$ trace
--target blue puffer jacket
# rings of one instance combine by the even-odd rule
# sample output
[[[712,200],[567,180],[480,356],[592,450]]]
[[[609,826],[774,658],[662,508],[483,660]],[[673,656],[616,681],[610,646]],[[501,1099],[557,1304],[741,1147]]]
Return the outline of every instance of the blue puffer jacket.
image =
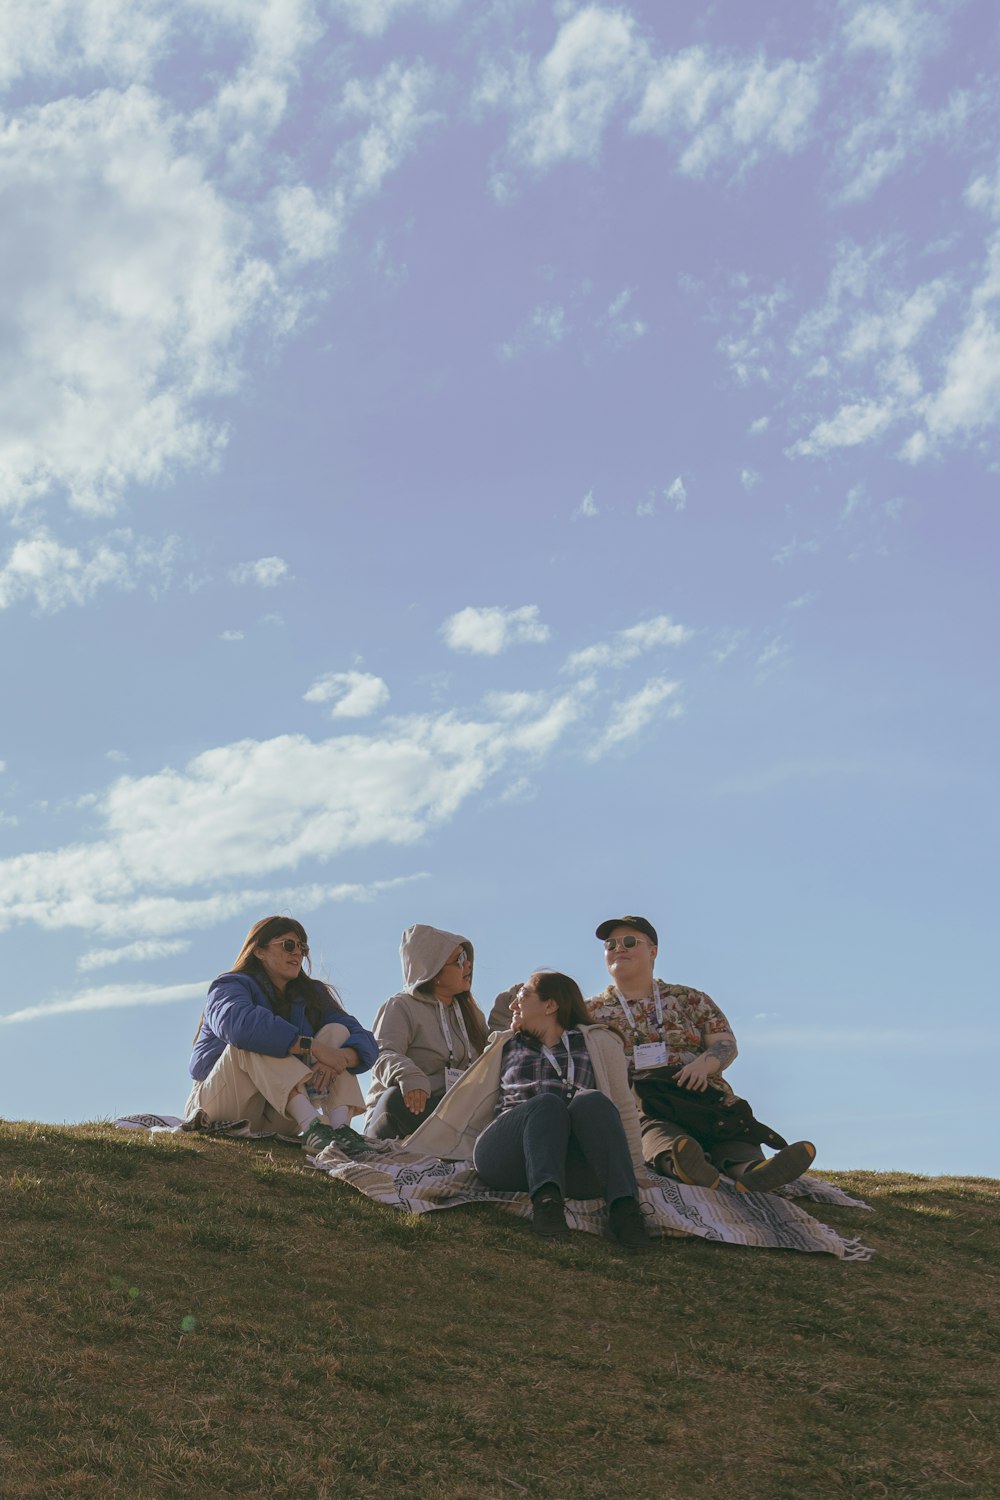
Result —
[[[194,1045],[189,1067],[192,1078],[201,1082],[207,1077],[227,1044],[275,1058],[286,1056],[297,1036],[315,1034],[305,1014],[305,1003],[300,997],[292,1001],[289,1020],[275,1014],[268,990],[259,980],[245,972],[229,972],[219,976],[211,985],[200,1029]],[[323,1008],[320,1026],[336,1021],[348,1028],[349,1035],[345,1045],[357,1050],[359,1065],[348,1070],[358,1075],[369,1070],[378,1053],[378,1044],[372,1033],[364,1028],[358,1020],[335,1005],[325,987],[309,979]]]

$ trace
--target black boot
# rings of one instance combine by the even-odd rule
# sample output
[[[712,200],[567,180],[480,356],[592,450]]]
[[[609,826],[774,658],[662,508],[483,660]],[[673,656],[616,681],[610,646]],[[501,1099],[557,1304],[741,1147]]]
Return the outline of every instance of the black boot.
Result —
[[[544,1185],[532,1195],[533,1215],[532,1224],[534,1232],[541,1237],[556,1239],[568,1239],[569,1231],[565,1218],[563,1194],[555,1184],[550,1183]]]

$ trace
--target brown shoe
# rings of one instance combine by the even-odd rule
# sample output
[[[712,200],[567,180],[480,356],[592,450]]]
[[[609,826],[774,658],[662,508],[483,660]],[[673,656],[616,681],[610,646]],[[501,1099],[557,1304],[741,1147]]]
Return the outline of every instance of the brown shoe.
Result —
[[[748,1192],[771,1192],[799,1178],[808,1170],[816,1155],[816,1148],[811,1142],[801,1141],[785,1147],[769,1159],[763,1160],[746,1170],[738,1180],[737,1186]]]
[[[670,1162],[673,1174],[682,1183],[710,1190],[717,1189],[720,1181],[720,1172],[708,1159],[701,1145],[691,1137],[680,1137],[673,1142],[670,1151]]]

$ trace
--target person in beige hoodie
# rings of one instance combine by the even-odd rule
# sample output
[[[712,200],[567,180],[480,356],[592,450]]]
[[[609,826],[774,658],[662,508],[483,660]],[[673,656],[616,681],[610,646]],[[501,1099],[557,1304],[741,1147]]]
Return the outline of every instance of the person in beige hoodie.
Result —
[[[533,1229],[542,1237],[563,1238],[568,1234],[563,1197],[605,1199],[611,1236],[626,1250],[648,1249],[650,1243],[638,1198],[637,1179],[649,1181],[643,1163],[638,1113],[629,1086],[623,1040],[618,1032],[592,1023],[578,986],[568,975],[540,970],[516,990],[511,1005],[511,1028],[492,1036],[484,1053],[447,1094],[434,1114],[408,1138],[405,1152],[472,1162],[485,1183],[503,1192],[526,1192],[531,1195]]]
[[[483,1051],[487,1034],[485,1019],[471,992],[474,952],[471,942],[462,935],[418,923],[406,929],[399,944],[404,988],[387,1000],[379,1010],[373,1030],[379,1046],[366,1103],[368,1110],[363,1131],[369,1138],[384,1141],[408,1137],[435,1109],[446,1093]]]

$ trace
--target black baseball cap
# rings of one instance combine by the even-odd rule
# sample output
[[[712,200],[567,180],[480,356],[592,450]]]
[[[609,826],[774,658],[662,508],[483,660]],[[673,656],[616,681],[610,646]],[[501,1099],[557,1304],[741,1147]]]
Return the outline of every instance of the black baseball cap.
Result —
[[[654,946],[658,946],[658,937],[655,929],[649,921],[642,916],[627,915],[603,921],[596,929],[596,937],[604,941],[615,927],[624,925],[635,929],[649,938]]]

